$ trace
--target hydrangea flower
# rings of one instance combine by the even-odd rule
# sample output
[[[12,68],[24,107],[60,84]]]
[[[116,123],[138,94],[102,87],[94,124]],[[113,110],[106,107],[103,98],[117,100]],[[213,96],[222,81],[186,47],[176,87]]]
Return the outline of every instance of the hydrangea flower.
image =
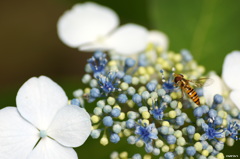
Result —
[[[201,137],[202,140],[206,140],[206,139],[210,140],[214,139],[216,140],[218,138],[222,138],[224,137],[224,133],[223,132],[225,131],[218,131],[221,129],[215,129],[215,127],[213,123],[209,123],[209,124],[204,123],[203,122],[202,127],[205,132]]]
[[[229,96],[230,100],[240,109],[240,102],[239,98],[240,90],[240,82],[239,84],[240,78],[240,51],[233,51],[226,56],[224,60],[222,74],[222,79],[217,75],[214,73],[210,74],[210,77],[208,78],[212,78],[214,81],[215,82],[211,85],[207,87],[204,87],[204,96],[206,100],[207,104],[212,105],[212,100],[215,94],[218,94],[223,95],[230,91],[231,89]],[[228,99],[226,99],[226,102],[228,102]]]
[[[145,124],[144,126],[140,124],[142,124],[140,121],[139,125],[136,126],[135,134],[138,135],[139,135],[139,139],[142,139],[146,145],[146,147],[151,146],[152,142],[153,139],[157,139],[158,138],[156,134],[156,133],[153,132],[153,128],[155,128],[155,124],[153,123],[149,125],[147,125]]]
[[[107,7],[91,2],[85,2],[87,3],[78,4],[74,5],[71,10],[65,12],[60,18],[57,25],[58,27],[58,34],[61,40],[67,45],[74,48],[78,48],[85,51],[108,50],[112,50],[118,53],[126,55],[136,53],[142,51],[146,48],[148,35],[148,31],[144,27],[134,24],[126,24],[122,26],[118,27],[119,23],[119,18],[115,12],[111,9]]]
[[[37,78],[34,77],[28,80],[18,91],[16,99],[17,107],[7,107],[0,110],[0,159],[14,159],[18,158],[23,159],[52,159],[56,158],[61,159],[76,159],[78,158],[76,153],[72,147],[77,147],[83,144],[91,133],[91,123],[89,114],[82,107],[71,105],[67,105],[68,99],[63,89],[50,79],[44,76]]]
[[[235,121],[236,122],[231,122],[226,129],[226,136],[230,136],[232,138],[236,140],[238,140],[238,135],[240,135],[240,133],[237,132],[240,130],[240,125]]]
[[[118,85],[119,85],[118,72],[109,72],[107,76],[101,75],[98,77],[98,82],[101,89],[107,94],[111,92],[113,92],[117,90],[119,90]]]
[[[107,64],[106,54],[103,54],[103,53],[99,51],[100,52],[96,52],[93,57],[92,56],[89,60],[88,58],[88,62],[90,66],[92,71],[93,71],[94,75],[94,77],[96,77],[100,75],[105,73],[105,68]]]

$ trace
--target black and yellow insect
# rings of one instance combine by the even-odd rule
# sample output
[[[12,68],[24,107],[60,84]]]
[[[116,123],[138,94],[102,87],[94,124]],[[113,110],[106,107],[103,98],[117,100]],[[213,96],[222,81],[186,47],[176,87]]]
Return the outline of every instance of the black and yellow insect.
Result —
[[[212,84],[212,80],[207,78],[202,78],[195,80],[189,80],[185,79],[183,75],[181,74],[175,74],[174,77],[174,82],[176,86],[178,86],[181,90],[183,95],[184,91],[189,97],[192,101],[198,105],[200,105],[200,102],[199,97],[197,93],[190,84],[191,82],[191,84],[197,86],[195,87],[200,87],[204,85],[205,86],[210,85],[211,82]],[[205,80],[208,80],[208,84],[204,83],[207,81]]]

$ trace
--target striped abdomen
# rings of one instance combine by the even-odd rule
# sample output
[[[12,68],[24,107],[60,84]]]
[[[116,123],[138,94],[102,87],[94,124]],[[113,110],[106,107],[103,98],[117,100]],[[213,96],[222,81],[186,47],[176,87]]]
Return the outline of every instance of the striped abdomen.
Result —
[[[198,105],[200,105],[200,103],[199,98],[195,90],[191,87],[189,85],[185,85],[184,89],[185,91],[188,95],[193,101],[194,102]]]

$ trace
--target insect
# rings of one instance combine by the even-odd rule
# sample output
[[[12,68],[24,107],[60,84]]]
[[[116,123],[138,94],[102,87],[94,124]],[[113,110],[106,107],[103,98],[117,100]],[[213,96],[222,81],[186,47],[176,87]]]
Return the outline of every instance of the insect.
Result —
[[[189,80],[185,79],[183,75],[181,74],[174,74],[174,80],[175,86],[179,87],[179,89],[180,87],[183,95],[185,91],[185,93],[192,99],[192,101],[198,105],[200,105],[200,102],[199,97],[197,93],[190,84],[190,83],[196,87],[208,86],[209,85],[213,82],[213,80],[208,78],[202,78],[195,80]]]

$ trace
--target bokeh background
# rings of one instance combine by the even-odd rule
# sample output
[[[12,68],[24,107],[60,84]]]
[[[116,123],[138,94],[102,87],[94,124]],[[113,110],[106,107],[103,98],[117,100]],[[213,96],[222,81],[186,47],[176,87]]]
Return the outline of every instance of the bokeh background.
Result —
[[[84,2],[79,0],[43,0],[39,1],[25,0],[21,1],[17,0],[0,1],[0,108],[7,106],[14,106],[16,94],[21,85],[28,79],[33,76],[46,75],[52,78],[64,88],[69,98],[72,98],[72,92],[76,89],[81,87],[81,76],[83,75],[85,60],[91,56],[91,54],[81,53],[76,49],[69,48],[60,41],[57,35],[56,26],[58,19],[64,12],[72,7],[75,3]],[[170,50],[177,52],[184,48],[190,50],[198,63],[205,66],[207,71],[214,70],[221,76],[222,65],[225,55],[233,50],[240,50],[240,8],[240,1],[208,0],[173,0],[169,1],[161,0],[123,0],[119,1],[103,0],[91,0],[109,7],[118,13],[122,24],[129,23],[136,23],[144,26],[150,29],[156,29],[164,32],[168,35],[170,42]],[[112,150],[124,150],[126,142],[121,142],[121,144],[111,144],[106,147],[102,147],[98,142],[88,139],[84,146],[76,149],[80,158],[108,158],[109,154]],[[240,145],[239,142],[232,148],[227,148],[224,150],[225,154],[240,154],[238,150]],[[131,146],[136,152],[140,151],[133,146]]]

